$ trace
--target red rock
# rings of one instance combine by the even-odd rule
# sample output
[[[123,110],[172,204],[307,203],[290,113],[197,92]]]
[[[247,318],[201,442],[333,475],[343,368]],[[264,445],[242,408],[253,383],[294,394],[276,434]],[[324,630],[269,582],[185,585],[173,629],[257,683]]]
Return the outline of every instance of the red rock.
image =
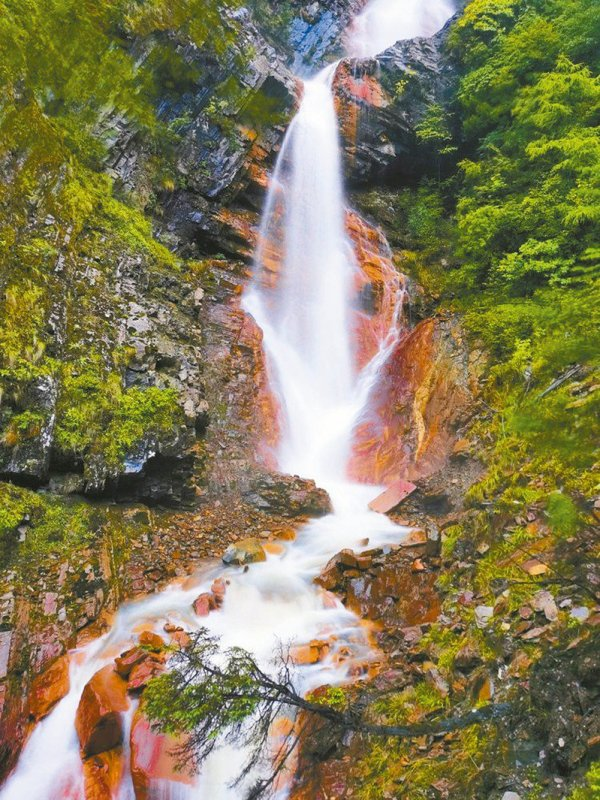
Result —
[[[133,719],[130,738],[131,752],[131,772],[136,800],[148,800],[151,781],[167,780],[177,783],[192,784],[194,777],[192,773],[183,769],[178,771],[176,758],[173,754],[180,742],[169,737],[154,732],[145,716],[138,710]]]
[[[381,494],[369,503],[369,508],[374,511],[380,513],[386,513],[390,511],[416,490],[415,484],[404,480],[397,480]]]
[[[125,771],[125,766],[122,748],[118,747],[110,751],[92,756],[83,762],[84,788],[84,800],[117,800],[119,790]]]
[[[151,657],[148,657],[132,669],[127,686],[128,691],[134,693],[141,692],[146,686],[150,680],[160,674],[164,671],[164,663]]]
[[[151,631],[143,631],[139,637],[139,644],[144,647],[157,651],[164,649],[165,643],[161,636]]]
[[[116,671],[122,678],[127,679],[135,666],[143,661],[148,657],[148,653],[139,647],[134,647],[122,653],[119,657],[115,658],[115,667]]]
[[[209,592],[202,593],[194,602],[193,607],[194,611],[198,616],[205,617],[212,611],[218,608],[217,600],[213,594]]]
[[[66,696],[70,688],[69,669],[69,660],[67,656],[62,656],[51,667],[35,678],[32,684],[29,700],[29,711],[31,718],[37,721],[45,717],[58,702]]]
[[[227,587],[226,581],[222,578],[217,578],[211,586],[211,591],[217,601],[217,605],[222,605],[226,593]]]
[[[112,665],[107,665],[93,676],[84,689],[77,711],[75,725],[83,754],[87,757],[113,749],[121,744],[123,736],[122,712],[126,711],[129,706],[126,693],[127,686],[125,682],[115,671]]]

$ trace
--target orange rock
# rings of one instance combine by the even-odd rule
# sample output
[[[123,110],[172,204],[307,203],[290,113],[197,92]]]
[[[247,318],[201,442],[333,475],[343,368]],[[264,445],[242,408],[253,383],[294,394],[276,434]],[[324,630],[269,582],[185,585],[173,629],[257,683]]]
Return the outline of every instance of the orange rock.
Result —
[[[168,780],[177,783],[191,784],[194,779],[193,774],[185,769],[177,770],[177,760],[174,752],[181,742],[154,732],[149,722],[140,710],[135,713],[132,723],[130,738],[131,754],[131,772],[136,800],[148,800],[152,781],[161,780]]]
[[[547,572],[549,568],[546,564],[544,564],[536,559],[532,559],[527,561],[521,565],[522,569],[530,575],[535,576],[541,575]]]
[[[122,678],[127,679],[129,676],[133,668],[147,658],[148,654],[147,652],[139,647],[134,647],[124,652],[118,657],[115,660],[115,667],[116,671]]]
[[[113,749],[121,744],[123,737],[123,724],[121,714],[128,709],[129,705],[126,693],[127,684],[115,671],[113,666],[109,664],[94,675],[85,687],[77,711],[75,725],[83,754],[87,757]]]
[[[140,645],[157,651],[164,649],[165,643],[161,636],[151,631],[143,631],[139,637],[139,641]]]
[[[176,630],[171,635],[171,642],[176,645],[181,649],[185,649],[189,646],[191,642],[191,638],[189,634],[183,630]]]
[[[427,543],[427,535],[426,531],[419,529],[411,529],[405,537],[400,543],[402,547],[413,547],[423,545]]]
[[[295,662],[300,665],[309,665],[318,663],[323,660],[328,653],[330,646],[329,642],[322,640],[313,640],[307,645],[300,645],[292,647],[290,651],[290,655]]]
[[[84,794],[85,800],[116,800],[125,770],[122,747],[118,747],[110,751],[92,756],[83,762],[84,788]]]
[[[69,660],[67,656],[62,656],[47,669],[33,680],[29,700],[29,711],[31,718],[37,721],[45,717],[58,702],[67,695],[70,687],[69,670]]]
[[[267,542],[263,544],[263,549],[268,553],[274,555],[278,555],[282,554],[285,550],[284,546],[278,543],[274,542]]]
[[[164,663],[151,657],[147,657],[145,660],[135,666],[130,673],[127,689],[130,692],[139,692],[143,690],[151,679],[164,672]]]
[[[276,538],[285,541],[292,541],[296,539],[296,531],[291,528],[287,529],[283,529],[276,532]]]

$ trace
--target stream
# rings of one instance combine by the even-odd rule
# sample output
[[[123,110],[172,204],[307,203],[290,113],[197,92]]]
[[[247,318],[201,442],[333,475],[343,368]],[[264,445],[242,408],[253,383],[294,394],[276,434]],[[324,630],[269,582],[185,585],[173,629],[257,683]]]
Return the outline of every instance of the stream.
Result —
[[[226,647],[239,646],[250,651],[265,670],[270,668],[279,643],[302,645],[316,639],[331,643],[326,657],[314,664],[298,665],[295,676],[298,689],[304,693],[324,684],[342,684],[368,669],[369,661],[376,659],[365,624],[313,581],[330,559],[344,547],[359,551],[399,543],[408,531],[367,508],[383,487],[352,483],[346,477],[355,428],[364,413],[381,368],[396,343],[402,323],[400,284],[390,286],[396,295],[394,320],[367,358],[359,355],[353,293],[358,268],[346,230],[341,148],[332,85],[338,64],[332,64],[305,82],[300,107],[286,134],[272,178],[263,215],[253,279],[245,294],[242,305],[262,329],[270,383],[280,411],[281,439],[277,456],[280,471],[312,479],[331,496],[334,513],[305,525],[294,540],[248,569],[210,564],[194,579],[120,608],[110,632],[71,654],[70,692],[32,732],[14,771],[0,792],[0,800],[84,800],[84,774],[74,722],[80,696],[89,679],[135,641],[137,631],[151,629],[162,635],[165,622],[193,631],[206,626]],[[370,58],[402,38],[434,34],[454,11],[446,0],[373,0],[353,23],[346,39],[349,56]],[[244,764],[245,752],[227,745],[212,754],[192,782],[181,779],[156,778],[149,789],[148,800],[242,800],[245,786],[231,786]],[[220,576],[229,582],[222,607],[206,617],[196,617],[191,604]],[[133,700],[125,714],[124,770],[114,800],[136,800],[129,768],[128,734],[137,704]],[[285,800],[289,787],[278,790],[278,800]],[[276,250],[277,270],[270,264]],[[260,775],[249,774],[247,786]]]

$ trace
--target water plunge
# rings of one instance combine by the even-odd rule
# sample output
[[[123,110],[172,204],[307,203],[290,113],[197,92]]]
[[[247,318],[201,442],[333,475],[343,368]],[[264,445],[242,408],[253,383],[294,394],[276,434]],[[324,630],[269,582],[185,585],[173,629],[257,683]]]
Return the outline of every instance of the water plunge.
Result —
[[[359,619],[311,582],[331,557],[345,547],[361,550],[367,537],[370,547],[399,541],[405,531],[366,507],[379,488],[352,484],[346,477],[353,433],[378,372],[396,342],[397,326],[383,333],[368,363],[359,366],[353,319],[353,287],[358,269],[346,231],[340,143],[332,87],[336,64],[305,83],[301,106],[289,129],[271,183],[262,223],[255,278],[243,304],[262,329],[272,385],[281,409],[282,437],[277,457],[281,470],[316,479],[332,496],[336,513],[307,525],[281,555],[272,555],[249,570],[209,567],[192,588],[174,587],[143,601],[122,606],[110,633],[73,655],[70,692],[35,730],[0,795],[1,800],[83,800],[84,781],[74,720],[82,689],[94,673],[130,645],[136,628],[142,624],[160,631],[167,620],[193,630],[203,626],[220,637],[224,646],[246,647],[267,670],[278,642],[303,644],[317,638],[330,640],[329,655],[317,664],[298,668],[297,685],[302,691],[347,680],[352,664],[366,664],[373,655],[367,634]],[[446,21],[452,8],[442,0],[395,2],[374,0],[357,20],[350,38],[350,53],[370,57],[399,38],[432,33]],[[237,800],[244,796],[243,786],[230,787],[244,761],[244,753],[229,746],[210,756],[193,785],[157,777],[150,784],[149,800]],[[195,616],[190,605],[221,574],[230,581],[222,608],[202,619]],[[116,800],[134,800],[134,788],[128,771],[129,748],[124,746],[125,772]],[[128,730],[135,708],[133,703],[126,716]],[[284,786],[279,797],[288,795]]]

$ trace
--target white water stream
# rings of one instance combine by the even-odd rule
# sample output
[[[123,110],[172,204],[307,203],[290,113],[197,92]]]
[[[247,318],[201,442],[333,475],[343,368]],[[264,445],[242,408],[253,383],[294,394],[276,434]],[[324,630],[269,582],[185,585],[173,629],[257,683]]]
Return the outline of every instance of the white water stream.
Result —
[[[121,607],[111,632],[84,648],[72,660],[70,692],[33,732],[11,777],[0,792],[0,800],[83,800],[83,777],[74,720],[81,692],[94,673],[135,641],[134,630],[150,623],[159,634],[167,620],[193,630],[204,626],[220,637],[224,647],[236,645],[248,649],[266,669],[280,643],[307,643],[313,639],[331,639],[332,647],[323,662],[297,669],[300,690],[347,681],[349,667],[373,658],[367,635],[359,619],[311,582],[333,555],[346,547],[359,550],[398,542],[406,532],[383,516],[369,511],[367,505],[381,489],[347,482],[345,475],[354,428],[368,400],[369,391],[396,338],[394,329],[382,339],[378,353],[361,371],[356,367],[350,296],[357,267],[344,226],[345,207],[338,128],[331,87],[336,65],[332,65],[304,84],[304,94],[298,114],[290,126],[271,182],[256,260],[256,279],[244,298],[245,308],[262,328],[272,386],[282,410],[282,438],[279,455],[280,470],[315,479],[332,497],[335,513],[308,524],[284,552],[248,569],[209,566],[192,587],[174,587],[150,598]],[[350,37],[349,52],[357,56],[372,56],[399,39],[430,34],[441,27],[453,10],[446,0],[373,0],[355,22]],[[194,785],[155,781],[148,800],[243,800],[243,787],[230,787],[244,762],[244,753],[228,746],[211,755]],[[222,608],[201,619],[194,616],[191,603],[220,575],[230,581]],[[263,278],[269,246],[279,252],[279,273],[269,287]],[[131,778],[126,778],[114,800],[135,800]],[[351,659],[339,659],[341,649],[352,651]]]

